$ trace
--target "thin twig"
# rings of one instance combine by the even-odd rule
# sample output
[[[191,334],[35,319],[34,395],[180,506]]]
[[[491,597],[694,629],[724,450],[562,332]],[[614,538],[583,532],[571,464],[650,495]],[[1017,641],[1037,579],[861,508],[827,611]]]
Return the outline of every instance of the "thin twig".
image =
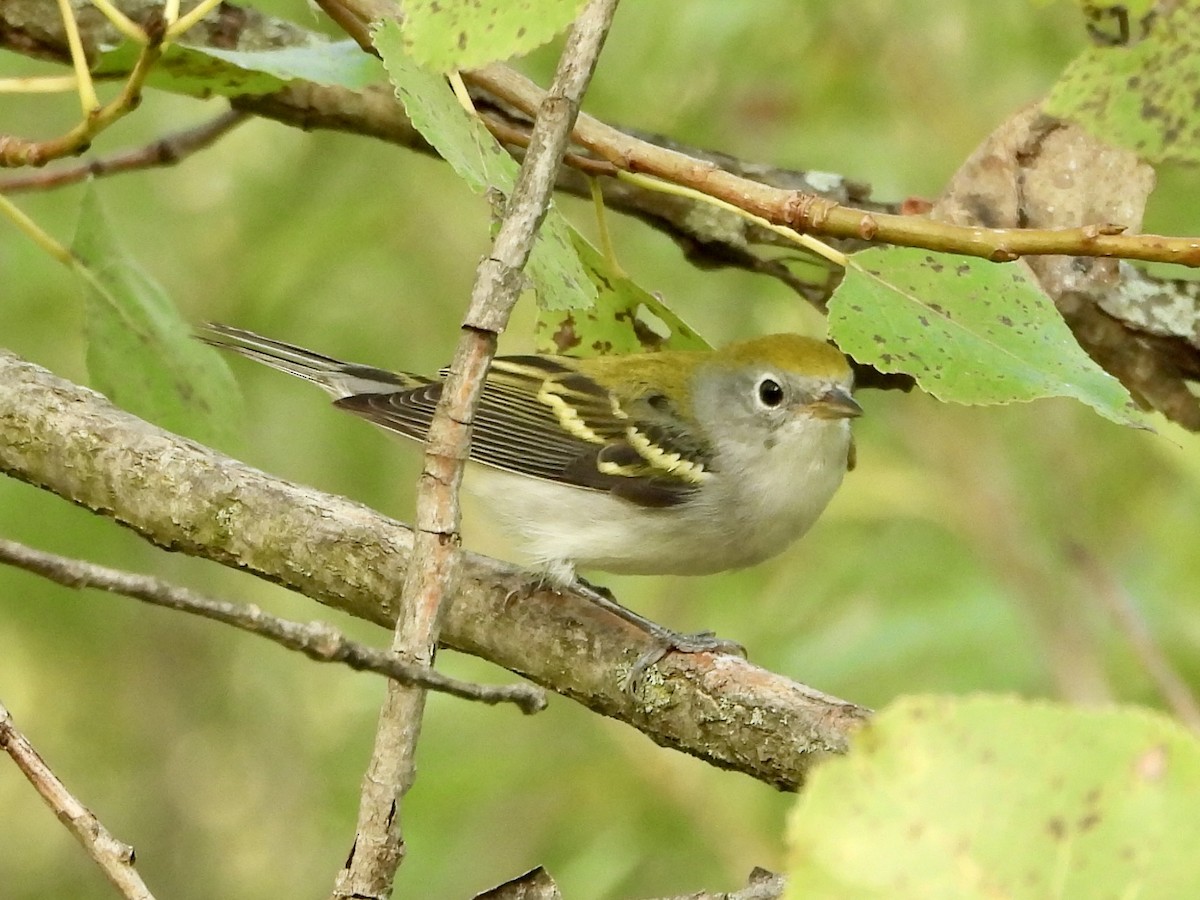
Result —
[[[427,667],[406,664],[387,653],[349,639],[331,626],[318,622],[303,624],[270,615],[255,606],[243,606],[206,597],[157,578],[118,570],[37,550],[13,541],[0,538],[0,562],[35,573],[64,586],[74,588],[90,587],[221,622],[268,639],[288,649],[303,653],[314,661],[342,663],[355,670],[373,672],[406,684],[414,684],[464,699],[490,704],[512,702],[528,714],[539,711],[546,706],[544,691],[529,685],[488,686],[459,681]]]
[[[106,829],[93,813],[71,794],[24,735],[17,730],[9,710],[0,702],[0,748],[6,752],[60,820],[76,838],[111,883],[128,900],[155,900],[135,869],[135,855],[133,847],[118,840]]]
[[[1057,229],[1010,229],[956,226],[919,216],[904,216],[853,209],[815,195],[775,187],[735,175],[718,166],[639,139],[586,115],[579,115],[573,140],[624,171],[642,173],[695,189],[776,224],[812,234],[931,249],[1007,262],[1025,255],[1056,254],[1150,260],[1200,267],[1200,239],[1124,233],[1124,229],[1103,224]],[[529,115],[541,103],[545,92],[526,77],[505,66],[496,64],[464,74],[465,79]]]
[[[149,73],[162,55],[162,42],[165,26],[160,18],[152,18],[144,25],[145,42],[120,94],[109,103],[101,106],[96,95],[72,8],[66,0],[59,0],[70,49],[70,57],[75,67],[83,114],[80,122],[61,136],[43,142],[8,136],[0,136],[0,167],[41,166],[46,162],[84,151],[94,137],[140,106],[142,88]]]
[[[581,103],[614,14],[618,0],[589,0],[569,33],[552,85],[537,110],[530,143],[489,255],[479,265],[461,337],[428,432],[424,467],[418,490],[413,558],[408,570],[392,649],[409,659],[431,660],[447,600],[454,595],[461,573],[458,490],[469,449],[473,415],[497,342],[523,286],[521,274],[551,199],[559,169]],[[337,881],[334,897],[389,896],[394,874],[403,856],[400,803],[414,780],[413,762],[424,704],[424,691],[391,685],[381,715],[373,755],[363,788],[355,847]]]
[[[0,181],[0,194],[12,194],[25,191],[52,189],[79,182],[91,177],[101,177],[138,170],[175,165],[194,153],[208,147],[250,117],[250,113],[234,110],[228,110],[208,122],[164,137],[144,146],[105,157],[64,167],[32,172]]]
[[[1139,611],[1131,595],[1095,556],[1080,544],[1067,547],[1068,554],[1091,585],[1097,598],[1104,604],[1117,628],[1124,636],[1138,661],[1178,719],[1194,731],[1200,732],[1200,703],[1185,679],[1172,664]]]

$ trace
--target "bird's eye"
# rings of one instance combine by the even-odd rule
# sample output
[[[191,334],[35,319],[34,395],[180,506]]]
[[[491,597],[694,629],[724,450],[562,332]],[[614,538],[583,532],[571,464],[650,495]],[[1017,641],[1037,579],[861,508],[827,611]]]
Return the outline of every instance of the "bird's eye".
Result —
[[[764,407],[771,408],[778,408],[784,402],[784,390],[778,382],[769,377],[764,377],[758,382],[757,389],[758,398]]]

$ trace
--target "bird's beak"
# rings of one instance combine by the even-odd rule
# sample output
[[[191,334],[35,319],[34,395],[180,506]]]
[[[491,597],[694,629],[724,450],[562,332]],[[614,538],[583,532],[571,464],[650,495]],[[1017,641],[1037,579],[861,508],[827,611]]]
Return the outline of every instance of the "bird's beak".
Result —
[[[808,407],[814,417],[821,419],[836,419],[857,417],[863,415],[863,409],[853,398],[848,391],[840,387],[833,387],[816,398]]]

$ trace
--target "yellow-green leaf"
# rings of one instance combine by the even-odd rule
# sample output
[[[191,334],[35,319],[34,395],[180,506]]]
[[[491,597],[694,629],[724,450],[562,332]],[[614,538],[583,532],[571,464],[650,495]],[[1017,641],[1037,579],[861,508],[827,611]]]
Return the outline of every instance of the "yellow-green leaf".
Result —
[[[404,13],[403,31],[405,49],[421,66],[441,72],[480,67],[489,63],[525,54],[549,41],[570,24],[583,6],[584,0],[404,0],[402,6]]]
[[[1043,105],[1047,114],[1076,121],[1097,135],[1135,150],[1143,159],[1153,163],[1175,162],[1194,163],[1200,160],[1200,107],[1195,96],[1200,80],[1200,0],[1180,0],[1166,14],[1158,13],[1133,20],[1132,28],[1146,33],[1131,34],[1130,43],[1089,47],[1069,65]]]
[[[1200,881],[1200,821],[1194,799],[1200,795],[1200,741],[1176,722],[1160,714],[1136,709],[1086,710],[1006,698],[919,697],[902,699],[881,713],[854,741],[850,754],[818,767],[790,816],[789,900],[914,897],[953,900],[1072,898],[1180,898],[1194,896]]]
[[[635,353],[668,349],[708,349],[710,345],[657,297],[642,288],[622,273],[614,271],[608,260],[572,228],[574,246],[597,292],[596,304],[585,310],[558,310],[540,309],[534,330],[538,351],[556,354],[582,356]]]

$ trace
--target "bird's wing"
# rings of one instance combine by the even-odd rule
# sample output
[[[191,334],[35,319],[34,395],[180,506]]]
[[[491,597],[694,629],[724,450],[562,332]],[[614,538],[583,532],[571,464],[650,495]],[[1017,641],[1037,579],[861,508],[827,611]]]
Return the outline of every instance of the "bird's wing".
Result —
[[[707,475],[712,455],[682,428],[673,427],[674,417],[659,398],[636,398],[620,406],[609,391],[580,372],[554,358],[528,356],[496,358],[488,374],[475,417],[471,456],[475,461],[514,473],[614,494],[644,507],[668,507],[687,500]],[[443,385],[438,381],[395,392],[359,394],[338,399],[334,404],[389,429],[423,442]]]

